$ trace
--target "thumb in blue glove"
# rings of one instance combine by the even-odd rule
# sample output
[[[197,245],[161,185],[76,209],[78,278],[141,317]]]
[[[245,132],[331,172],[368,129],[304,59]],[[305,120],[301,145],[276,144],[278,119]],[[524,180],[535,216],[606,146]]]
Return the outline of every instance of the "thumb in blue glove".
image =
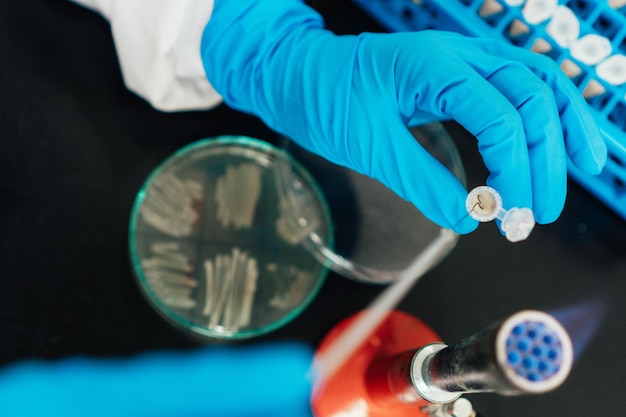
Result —
[[[493,40],[470,38],[448,32],[428,31],[412,33],[377,34],[365,33],[358,36],[337,36],[323,29],[323,21],[317,13],[298,0],[216,0],[213,15],[204,32],[201,51],[207,77],[230,107],[259,116],[270,127],[329,160],[375,178],[412,203],[433,222],[462,234],[471,232],[478,224],[467,216],[464,203],[468,193],[455,177],[416,142],[407,129],[409,122],[425,123],[436,120],[454,119],[477,138],[479,150],[490,175],[486,182],[500,192],[505,207],[527,207],[532,209],[539,224],[557,220],[565,203],[568,156],[584,173],[598,174],[606,161],[606,146],[579,91],[549,58]]]
[[[312,351],[305,346],[294,344],[275,344],[243,348],[211,348],[185,353],[152,353],[125,360],[67,359],[55,362],[26,362],[0,370],[0,404],[2,417],[112,417],[248,417],[310,417],[311,374]]]

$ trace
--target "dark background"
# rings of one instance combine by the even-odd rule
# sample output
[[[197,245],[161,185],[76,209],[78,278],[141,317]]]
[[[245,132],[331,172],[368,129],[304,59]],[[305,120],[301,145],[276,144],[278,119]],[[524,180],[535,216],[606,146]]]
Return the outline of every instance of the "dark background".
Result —
[[[0,243],[0,366],[30,358],[58,358],[72,355],[123,356],[161,348],[190,349],[200,344],[163,321],[143,298],[133,279],[127,255],[127,227],[134,196],[152,169],[175,149],[199,139],[224,134],[243,134],[275,142],[278,136],[256,119],[221,106],[211,111],[168,114],[158,112],[124,88],[108,24],[99,16],[63,0],[19,0],[0,3]],[[462,238],[450,256],[424,277],[399,307],[421,318],[438,332],[444,341],[453,342],[521,309],[534,308],[550,311],[574,307],[581,327],[593,333],[567,381],[559,390],[543,396],[511,398],[482,394],[470,398],[485,417],[524,416],[592,416],[621,414],[626,334],[626,256],[626,223],[573,182],[563,216],[554,224],[537,227],[527,241],[512,245],[500,236],[493,224],[484,224],[475,232]],[[337,321],[365,307],[379,292],[381,287],[368,286],[331,274],[318,297],[298,319],[261,340],[295,338],[316,344]],[[326,17],[328,26],[340,34],[382,30],[347,0],[319,0],[311,3]],[[456,124],[447,125],[463,157],[470,187],[485,183],[486,174],[476,153],[474,139]]]

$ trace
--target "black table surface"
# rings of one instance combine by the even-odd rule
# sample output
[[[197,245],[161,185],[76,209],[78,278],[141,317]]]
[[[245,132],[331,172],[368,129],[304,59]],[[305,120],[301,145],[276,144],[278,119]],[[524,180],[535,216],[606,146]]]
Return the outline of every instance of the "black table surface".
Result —
[[[279,137],[255,118],[221,106],[211,111],[168,114],[157,111],[124,88],[108,24],[95,14],[64,0],[19,0],[0,3],[0,196],[1,253],[0,272],[0,366],[31,358],[61,358],[79,354],[100,357],[127,356],[155,349],[191,349],[201,344],[163,321],[140,294],[130,269],[127,242],[129,216],[135,195],[151,170],[173,151],[198,139],[225,134],[246,135],[273,142]],[[509,398],[486,394],[473,395],[472,400],[481,415],[494,417],[515,416],[604,416],[621,414],[626,342],[626,256],[626,222],[576,184],[571,182],[566,207],[557,223],[537,227],[528,240],[514,245],[505,241],[492,223],[483,225],[474,233],[462,237],[453,252],[419,282],[398,308],[420,318],[434,328],[444,341],[453,342],[526,307],[547,310],[577,308],[582,335],[591,334],[568,379],[560,389],[542,396]],[[330,274],[318,297],[298,319],[257,341],[296,339],[315,345],[336,322],[365,307],[382,289]],[[328,26],[340,34],[382,30],[347,0],[319,0],[312,3],[326,17]],[[483,185],[486,175],[471,135],[451,122],[447,126],[462,155],[470,186]]]

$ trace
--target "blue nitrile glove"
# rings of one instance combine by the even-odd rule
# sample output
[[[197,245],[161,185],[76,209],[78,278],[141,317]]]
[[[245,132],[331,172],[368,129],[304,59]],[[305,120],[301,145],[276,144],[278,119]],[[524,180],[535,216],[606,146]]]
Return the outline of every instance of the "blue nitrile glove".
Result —
[[[312,352],[307,347],[293,344],[281,344],[242,348],[211,348],[185,353],[153,353],[126,360],[68,359],[55,362],[26,362],[0,370],[0,416],[5,417],[231,417],[311,417],[310,404],[311,384],[309,372],[312,361]]]
[[[478,224],[467,216],[464,204],[467,192],[460,183],[415,141],[406,128],[409,121],[422,123],[450,118],[456,120],[477,138],[479,150],[490,173],[487,183],[501,193],[505,207],[530,207],[539,223],[553,222],[562,211],[566,194],[566,154],[582,170],[590,174],[598,174],[606,161],[606,147],[579,91],[549,58],[490,39],[475,39],[448,32],[429,31],[410,33],[378,34],[365,33],[358,36],[337,36],[323,29],[323,21],[317,13],[298,0],[216,0],[213,15],[204,32],[201,50],[207,77],[230,107],[259,116],[270,127],[329,160],[375,178],[418,207],[422,213],[439,225],[464,233],[472,231]]]

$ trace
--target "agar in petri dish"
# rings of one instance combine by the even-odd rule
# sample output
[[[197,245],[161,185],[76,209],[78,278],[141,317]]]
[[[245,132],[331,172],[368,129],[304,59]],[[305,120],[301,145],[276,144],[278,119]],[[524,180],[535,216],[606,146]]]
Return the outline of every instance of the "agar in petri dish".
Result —
[[[183,148],[159,165],[148,178],[137,195],[130,222],[129,241],[132,266],[142,292],[159,313],[178,327],[207,338],[238,339],[260,335],[278,328],[294,319],[315,298],[328,272],[297,240],[292,238],[284,221],[284,205],[276,188],[275,168],[283,158],[289,158],[286,153],[262,141],[245,137],[225,136],[196,142]],[[289,161],[292,168],[291,181],[299,186],[302,197],[307,203],[307,216],[326,245],[332,245],[332,223],[325,199],[310,175],[296,161]]]

